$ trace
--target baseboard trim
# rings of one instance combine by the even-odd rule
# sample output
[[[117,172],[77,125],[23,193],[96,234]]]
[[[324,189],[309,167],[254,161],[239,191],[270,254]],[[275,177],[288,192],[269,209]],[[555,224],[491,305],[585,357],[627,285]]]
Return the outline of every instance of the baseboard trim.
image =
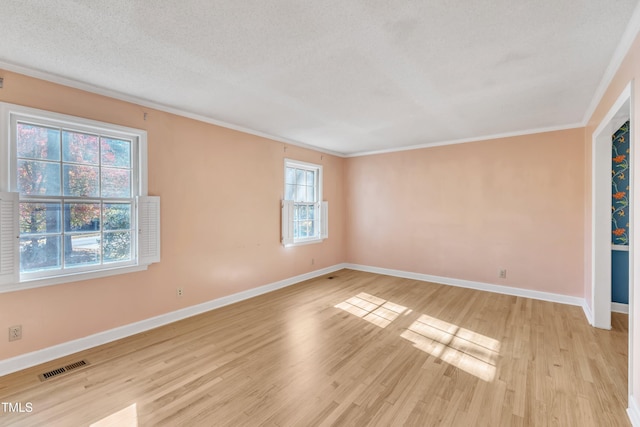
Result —
[[[591,326],[594,326],[594,320],[593,313],[591,309],[588,305],[586,300],[583,301],[582,307],[585,315],[588,321]]]
[[[640,411],[638,406],[633,396],[634,395],[629,395],[629,400],[628,404],[627,413],[633,427],[640,427]]]
[[[628,314],[629,312],[629,305],[627,304],[612,302],[611,305],[611,311],[614,312]]]
[[[133,335],[228,305],[248,299],[324,275],[343,269],[346,264],[337,264],[332,266],[289,278],[192,306],[105,331],[82,338],[0,361],[0,377],[24,369],[81,351]]]
[[[593,324],[593,317],[590,309],[583,298],[479,282],[430,275],[399,270],[346,263],[342,263],[237,293],[126,325],[33,352],[0,361],[0,377],[27,368],[94,347],[152,329],[193,316],[267,293],[346,268],[354,270],[423,281],[502,294],[529,298],[577,306],[581,306],[589,323]]]
[[[584,310],[586,304],[584,298],[532,290],[511,287],[487,283],[464,280],[424,274],[391,269],[354,264],[346,264],[345,268],[361,271],[398,277],[454,286],[503,294],[553,302],[583,307]]]

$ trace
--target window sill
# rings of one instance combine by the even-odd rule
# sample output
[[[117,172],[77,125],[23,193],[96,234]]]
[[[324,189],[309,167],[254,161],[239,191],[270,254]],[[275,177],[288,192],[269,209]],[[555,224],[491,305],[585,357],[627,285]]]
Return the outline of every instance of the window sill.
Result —
[[[11,292],[42,287],[79,281],[95,279],[105,277],[136,272],[147,270],[148,264],[120,267],[90,272],[82,272],[63,275],[54,277],[25,280],[18,283],[14,283],[0,286],[0,293]]]
[[[291,247],[307,245],[311,244],[322,243],[325,239],[320,238],[316,238],[314,239],[310,239],[300,240],[290,244],[285,245],[285,247]]]

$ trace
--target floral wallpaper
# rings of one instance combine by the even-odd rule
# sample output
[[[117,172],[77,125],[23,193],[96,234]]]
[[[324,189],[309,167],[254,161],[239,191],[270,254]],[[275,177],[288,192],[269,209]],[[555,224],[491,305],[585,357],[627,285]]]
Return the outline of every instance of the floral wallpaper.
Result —
[[[629,210],[629,191],[630,187],[629,174],[629,155],[630,151],[629,132],[629,121],[626,121],[615,133],[612,137],[612,225],[612,243],[618,245],[629,245],[629,222],[628,218]]]

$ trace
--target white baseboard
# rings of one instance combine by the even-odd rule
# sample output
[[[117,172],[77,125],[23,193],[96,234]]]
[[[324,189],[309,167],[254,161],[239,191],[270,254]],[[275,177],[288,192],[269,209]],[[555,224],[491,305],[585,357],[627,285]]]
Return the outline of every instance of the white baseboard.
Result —
[[[286,279],[189,307],[95,334],[82,338],[0,361],[0,376],[14,372],[126,337],[231,304],[273,291],[346,268],[361,271],[467,288],[472,289],[541,300],[578,306],[582,307],[590,324],[593,324],[591,311],[583,298],[479,282],[430,275],[390,269],[353,264],[343,263]]]
[[[629,312],[629,305],[627,304],[612,302],[611,305],[611,311],[614,312],[628,314]]]
[[[585,315],[588,321],[591,326],[594,326],[594,320],[593,313],[591,309],[588,305],[586,300],[584,300],[582,306]]]
[[[78,339],[22,355],[0,361],[0,377],[27,368],[81,351],[161,326],[260,295],[343,269],[346,264],[336,264],[336,265],[307,273],[248,290],[157,316]]]
[[[640,411],[638,406],[633,395],[629,395],[629,400],[627,412],[629,418],[633,427],[640,427]]]
[[[545,292],[486,283],[430,275],[390,269],[352,264],[346,264],[344,268],[405,278],[436,283],[503,294],[553,302],[583,307],[584,310],[586,305],[584,298],[577,297]]]

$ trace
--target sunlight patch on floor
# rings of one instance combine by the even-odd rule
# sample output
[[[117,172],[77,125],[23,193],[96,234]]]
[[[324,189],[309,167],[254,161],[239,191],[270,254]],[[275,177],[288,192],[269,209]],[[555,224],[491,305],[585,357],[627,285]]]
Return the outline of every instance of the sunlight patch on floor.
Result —
[[[100,420],[90,425],[90,427],[138,427],[137,405],[138,404],[134,403],[133,404]]]
[[[381,328],[385,328],[393,321],[404,312],[407,308],[398,304],[371,295],[363,292],[334,306],[351,314],[361,318]]]
[[[500,349],[500,341],[425,314],[421,314],[400,336],[412,342],[414,347],[485,381],[490,382],[495,378],[496,366]],[[378,297],[362,292],[334,306],[371,323],[384,329],[402,314],[408,315],[413,311],[406,307]]]
[[[456,367],[487,382],[493,381],[500,349],[500,342],[496,340],[475,332],[427,315],[423,314],[402,333],[402,337],[414,343],[415,347]]]

